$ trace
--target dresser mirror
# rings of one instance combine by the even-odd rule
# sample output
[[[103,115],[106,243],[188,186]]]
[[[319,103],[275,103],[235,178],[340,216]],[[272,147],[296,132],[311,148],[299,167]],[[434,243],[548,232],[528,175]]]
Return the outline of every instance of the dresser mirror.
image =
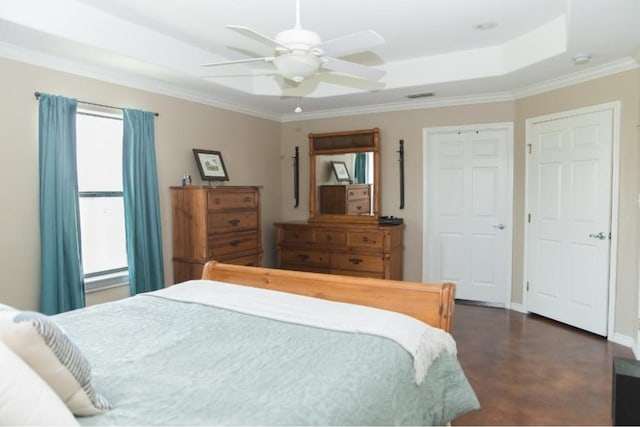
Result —
[[[340,222],[377,223],[379,214],[380,165],[379,150],[379,128],[341,132],[309,134],[310,172],[310,221]]]

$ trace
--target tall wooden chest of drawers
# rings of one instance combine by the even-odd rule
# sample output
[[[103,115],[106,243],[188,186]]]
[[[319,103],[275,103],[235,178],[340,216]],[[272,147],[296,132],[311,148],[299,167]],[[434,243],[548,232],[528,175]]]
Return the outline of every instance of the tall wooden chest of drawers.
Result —
[[[367,184],[352,184],[348,185],[323,185],[319,186],[320,214],[327,214],[369,215],[371,212],[371,185]]]
[[[225,263],[260,266],[262,258],[260,202],[259,187],[239,186],[209,187],[205,186],[184,186],[171,188],[172,201],[173,257],[174,283],[200,278],[205,263],[212,259]]]
[[[276,224],[276,248],[277,268],[293,270],[360,276],[399,280],[403,279],[403,225],[395,225],[383,226],[375,224],[286,222]]]

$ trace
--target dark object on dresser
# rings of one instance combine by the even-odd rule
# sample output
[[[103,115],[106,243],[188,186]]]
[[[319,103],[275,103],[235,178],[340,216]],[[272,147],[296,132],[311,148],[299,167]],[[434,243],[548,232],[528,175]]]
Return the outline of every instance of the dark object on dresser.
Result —
[[[400,218],[392,216],[383,216],[379,217],[379,225],[399,225],[403,224],[403,218]]]

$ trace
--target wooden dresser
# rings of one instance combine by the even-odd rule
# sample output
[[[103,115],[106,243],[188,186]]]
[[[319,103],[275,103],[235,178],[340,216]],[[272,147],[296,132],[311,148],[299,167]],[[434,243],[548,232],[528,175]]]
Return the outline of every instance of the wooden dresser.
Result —
[[[403,225],[382,226],[375,224],[340,223],[284,222],[275,224],[276,230],[276,246],[277,268],[294,270],[402,280],[403,272]]]
[[[321,214],[337,214],[360,215],[369,215],[371,211],[371,184],[352,184],[350,185],[323,185],[319,186],[319,202]]]
[[[171,187],[172,202],[173,254],[174,283],[200,278],[204,264],[211,259],[230,264],[261,266],[262,254],[261,233],[260,198],[259,187],[238,186],[211,187],[190,185],[181,187]]]

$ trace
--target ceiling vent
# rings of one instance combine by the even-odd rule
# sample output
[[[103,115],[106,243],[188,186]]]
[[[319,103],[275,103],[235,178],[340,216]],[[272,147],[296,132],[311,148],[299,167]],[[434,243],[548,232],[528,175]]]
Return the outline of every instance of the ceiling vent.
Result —
[[[428,92],[424,93],[420,93],[408,95],[406,97],[410,99],[413,99],[430,97],[434,96],[434,93],[432,92]]]

